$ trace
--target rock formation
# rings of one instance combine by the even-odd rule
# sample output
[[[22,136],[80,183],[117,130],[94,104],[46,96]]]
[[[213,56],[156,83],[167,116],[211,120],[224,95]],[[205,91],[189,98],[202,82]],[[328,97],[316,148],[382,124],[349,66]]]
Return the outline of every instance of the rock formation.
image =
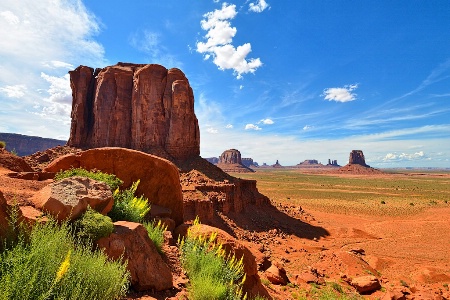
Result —
[[[365,163],[365,158],[362,150],[352,150],[349,157],[349,164],[356,164],[361,165],[366,167],[370,167]]]
[[[339,173],[358,174],[365,175],[378,174],[382,174],[383,172],[377,169],[375,169],[371,167],[365,163],[365,158],[362,150],[352,150],[349,157],[349,163],[346,165],[342,167],[337,170]]]
[[[141,64],[119,63],[115,65],[95,70],[89,67],[81,66],[70,72],[70,79],[73,99],[71,116],[72,120],[68,145],[84,149],[103,147],[118,147],[129,148],[153,154],[174,160],[182,160],[198,156],[200,139],[198,121],[194,112],[194,96],[188,80],[182,71],[176,68],[168,70],[162,66],[154,64]]]
[[[230,149],[225,151],[224,151],[220,157],[217,166],[226,172],[237,172],[239,173],[254,172],[254,171],[246,166],[242,163],[241,154],[237,149]]]
[[[209,157],[211,158],[206,158],[204,159],[213,164],[217,164],[219,162],[219,158],[215,157]]]
[[[258,167],[258,163],[256,162],[251,158],[242,158],[242,164],[248,167]]]
[[[81,167],[90,170],[96,169],[106,173],[114,174],[124,182],[121,188],[127,188],[131,186],[134,181],[141,180],[136,191],[137,196],[143,195],[148,198],[150,202],[171,209],[170,217],[178,224],[183,223],[183,197],[180,182],[180,177],[177,167],[169,161],[152,155],[133,150],[120,148],[100,148],[88,150],[75,154],[69,154],[55,160],[44,169],[45,172],[57,172],[61,170],[66,170],[72,167],[77,168]]]
[[[276,162],[274,165],[271,166],[274,168],[282,168],[282,166],[277,159]]]

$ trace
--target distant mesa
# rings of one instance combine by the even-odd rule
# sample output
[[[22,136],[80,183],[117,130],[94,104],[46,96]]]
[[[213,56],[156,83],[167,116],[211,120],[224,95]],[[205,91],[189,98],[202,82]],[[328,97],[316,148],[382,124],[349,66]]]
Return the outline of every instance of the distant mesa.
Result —
[[[323,164],[314,159],[308,159],[310,160],[306,160],[296,165],[295,167],[300,168],[323,168],[336,167],[340,167],[337,162],[337,160],[334,160],[328,159],[328,163],[327,165],[323,165]]]
[[[250,168],[251,167],[257,167],[259,166],[257,162],[256,162],[251,158],[242,158],[242,164]]]
[[[253,172],[255,171],[251,169],[243,164],[240,151],[236,149],[230,149],[223,152],[218,161],[217,166],[226,172],[235,172],[242,173]]]
[[[209,157],[211,158],[206,158],[204,159],[213,164],[217,164],[219,162],[219,158],[217,157]]]
[[[382,174],[383,172],[377,169],[375,169],[366,164],[365,159],[365,157],[362,150],[352,150],[349,157],[349,162],[346,166],[342,167],[337,171],[341,173],[359,174],[363,175],[376,174]]]
[[[31,136],[24,135],[11,133],[0,133],[0,141],[4,141],[6,144],[6,150],[10,152],[12,151],[20,156],[24,156],[32,154],[36,152],[41,151],[58,146],[62,146],[66,144],[66,140],[61,140]]]

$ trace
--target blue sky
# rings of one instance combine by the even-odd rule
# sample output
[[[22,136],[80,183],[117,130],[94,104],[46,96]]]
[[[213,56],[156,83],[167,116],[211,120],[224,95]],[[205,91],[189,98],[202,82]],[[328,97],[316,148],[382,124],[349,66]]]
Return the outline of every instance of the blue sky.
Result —
[[[294,165],[306,159],[316,159],[324,163],[329,159],[337,159],[339,164],[346,165],[351,149],[363,149],[368,164],[377,167],[450,167],[450,0],[424,1],[303,1],[245,0],[224,2],[215,0],[115,1],[3,0],[0,5],[0,131],[63,139],[68,139],[70,126],[71,92],[67,72],[80,65],[102,67],[120,62],[158,63],[168,68],[178,67],[186,74],[194,90],[196,114],[199,120],[201,136],[201,155],[205,157],[218,156],[226,149],[238,148],[244,157],[252,157],[256,162],[272,164],[278,159],[282,165]]]

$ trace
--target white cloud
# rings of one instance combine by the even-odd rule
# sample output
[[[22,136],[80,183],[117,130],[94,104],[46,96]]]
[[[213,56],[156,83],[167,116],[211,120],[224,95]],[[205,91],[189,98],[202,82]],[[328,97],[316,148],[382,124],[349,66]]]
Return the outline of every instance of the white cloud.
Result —
[[[70,123],[71,95],[67,71],[80,64],[96,67],[102,67],[108,64],[104,56],[103,46],[95,40],[95,36],[100,32],[101,25],[93,14],[88,11],[81,0],[66,1],[60,0],[43,0],[39,1],[29,0],[2,0],[0,11],[0,80],[2,84],[0,92],[0,105],[3,115],[8,122],[7,128],[8,132],[26,133],[47,137],[54,137],[68,136]],[[9,100],[9,96],[20,97],[20,101],[13,102]]]
[[[232,129],[233,127],[233,125],[232,124],[228,124],[224,127],[228,129]]]
[[[358,89],[358,84],[354,84],[350,85],[347,85],[341,88],[329,88],[325,89],[322,95],[322,97],[323,95],[325,100],[340,102],[347,102],[356,100],[356,94],[351,92],[353,92],[357,87]]]
[[[219,131],[216,129],[212,127],[208,127],[206,130],[207,132],[213,134],[217,134]]]
[[[25,95],[27,88],[25,85],[21,84],[17,85],[10,86],[0,87],[0,92],[2,92],[6,94],[8,98],[21,98]]]
[[[262,124],[270,125],[274,124],[274,121],[272,119],[266,118],[267,119],[263,119],[258,123],[264,123]]]
[[[241,90],[245,87],[242,85],[240,85],[239,88]]]
[[[263,129],[258,126],[253,124],[246,124],[245,129],[246,130],[261,130]]]
[[[8,10],[9,11],[4,11],[0,12],[0,16],[4,18],[10,25],[15,25],[19,24],[20,20],[18,16],[17,16],[12,12]]]
[[[428,159],[425,155],[423,151],[418,151],[420,152],[410,153],[400,153],[402,154],[390,153],[386,154],[386,155],[383,159],[384,162],[391,161],[407,161],[424,159]]]
[[[50,83],[50,88],[46,91],[50,94],[48,100],[53,103],[57,103],[71,105],[72,101],[72,91],[70,87],[70,78],[69,74],[65,74],[65,75],[61,77],[51,76],[41,72],[41,77],[49,83]]]
[[[264,0],[259,0],[255,3],[250,3],[249,6],[249,10],[254,12],[259,13],[270,7],[266,1]]]
[[[204,54],[204,59],[206,60],[213,56],[213,63],[222,70],[232,69],[237,79],[241,79],[243,74],[250,73],[254,73],[263,64],[259,58],[253,58],[247,59],[248,54],[251,52],[251,43],[246,43],[238,47],[232,46],[232,40],[237,31],[236,27],[232,27],[230,22],[237,14],[236,9],[236,5],[232,4],[223,3],[221,10],[214,10],[203,15],[204,18],[201,22],[202,29],[207,31],[205,37],[207,42],[197,42],[197,52]]]
[[[306,124],[303,128],[304,132],[305,131],[309,130],[313,128],[313,126],[307,125]]]

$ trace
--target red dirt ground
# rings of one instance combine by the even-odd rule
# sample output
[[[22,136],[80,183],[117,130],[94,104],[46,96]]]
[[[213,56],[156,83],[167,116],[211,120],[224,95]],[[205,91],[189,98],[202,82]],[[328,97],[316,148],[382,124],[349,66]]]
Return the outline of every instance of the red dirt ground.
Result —
[[[406,294],[406,299],[450,299],[450,293],[448,287],[450,283],[450,208],[431,208],[415,215],[404,217],[349,215],[336,214],[310,210],[305,211],[300,207],[273,204],[275,206],[252,207],[246,210],[250,213],[224,215],[219,213],[215,218],[214,225],[227,231],[237,238],[246,241],[255,252],[262,252],[267,259],[280,262],[284,266],[291,281],[299,274],[307,272],[318,274],[326,281],[333,281],[345,286],[349,277],[373,274],[380,278],[384,289],[363,297],[371,299],[381,299],[391,290],[403,290]],[[22,205],[29,205],[28,198],[52,180],[38,181],[9,178],[8,174],[12,172],[0,165],[0,189],[9,203],[15,201]],[[292,299],[292,293],[298,291],[298,287],[286,287],[270,284],[268,289],[274,299]],[[131,299],[164,299],[173,295],[176,291],[162,295],[130,295]],[[186,281],[177,266],[172,266],[177,272],[176,280],[182,287]],[[299,283],[300,288],[310,289],[309,285]],[[174,260],[173,255],[169,255],[168,260]],[[357,254],[348,255],[350,250]],[[263,271],[260,276],[264,278]]]

